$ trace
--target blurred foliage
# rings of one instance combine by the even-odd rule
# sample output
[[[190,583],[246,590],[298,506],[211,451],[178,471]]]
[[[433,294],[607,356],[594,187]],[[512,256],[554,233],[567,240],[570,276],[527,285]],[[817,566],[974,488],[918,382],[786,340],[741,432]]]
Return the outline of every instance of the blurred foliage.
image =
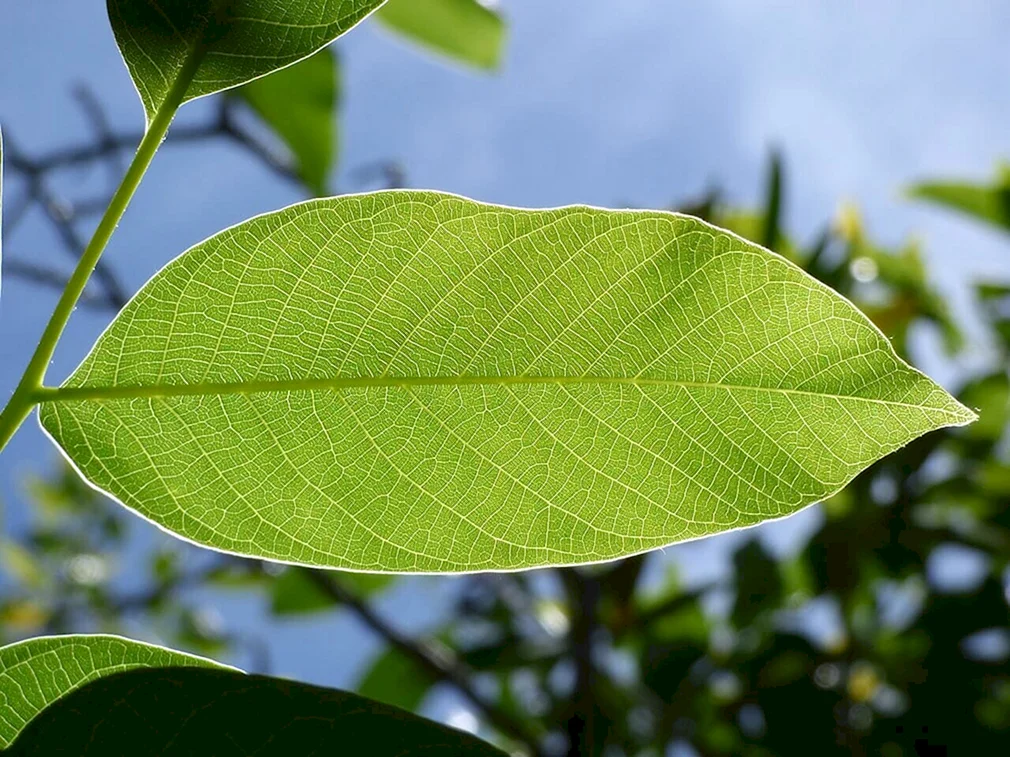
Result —
[[[463,64],[480,69],[495,70],[500,66],[506,35],[506,24],[499,13],[478,0],[390,0],[374,14],[376,18],[383,25],[406,39]]]
[[[772,756],[1002,754],[1010,740],[1010,417],[1010,282],[983,282],[976,287],[977,318],[988,333],[995,354],[990,370],[963,377],[958,396],[982,415],[974,426],[930,434],[879,462],[820,507],[811,532],[786,550],[770,548],[760,527],[721,540],[734,547],[725,577],[700,585],[683,582],[674,566],[684,547],[591,568],[443,579],[443,590],[455,597],[455,610],[424,644],[434,658],[468,671],[498,711],[544,735],[543,755],[717,755]],[[223,592],[256,593],[278,618],[343,611],[342,593],[320,589],[319,572],[216,555],[163,538],[137,555],[131,515],[103,500],[65,468],[49,478],[28,480],[32,521],[3,543],[0,626],[5,642],[44,632],[143,629],[176,646],[217,656],[253,655],[260,670],[270,666],[256,629],[226,628],[212,605]],[[953,360],[963,345],[962,332],[939,292],[931,284],[918,242],[888,248],[873,241],[855,209],[847,206],[810,242],[791,237],[784,225],[785,173],[781,158],[772,157],[763,206],[755,212],[725,204],[715,192],[681,208],[770,246],[861,306],[904,354],[918,342],[913,332],[932,333]],[[365,667],[358,688],[362,694],[415,710],[446,681],[394,643]],[[375,599],[397,578],[330,574],[351,597]]]
[[[337,151],[337,129],[341,82],[339,59],[334,49],[328,47],[294,65],[239,87],[232,96],[246,103],[282,141],[294,157],[298,175],[313,194],[321,196],[327,194],[328,177],[333,169]]]
[[[1010,164],[1002,162],[997,165],[995,176],[989,185],[958,181],[945,182],[939,181],[924,182],[911,186],[908,190],[909,197],[920,199],[988,223],[1006,232],[1010,232]]]

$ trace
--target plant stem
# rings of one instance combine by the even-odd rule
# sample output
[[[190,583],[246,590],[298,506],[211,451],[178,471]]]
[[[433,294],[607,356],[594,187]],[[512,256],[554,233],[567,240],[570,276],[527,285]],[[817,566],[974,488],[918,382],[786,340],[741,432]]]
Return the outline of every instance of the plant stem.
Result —
[[[190,51],[164,101],[158,109],[137,149],[133,159],[65,288],[19,383],[0,417],[0,451],[4,448],[14,434],[28,416],[36,403],[35,394],[40,387],[59,340],[101,256],[165,136],[203,57],[206,48],[199,44]]]

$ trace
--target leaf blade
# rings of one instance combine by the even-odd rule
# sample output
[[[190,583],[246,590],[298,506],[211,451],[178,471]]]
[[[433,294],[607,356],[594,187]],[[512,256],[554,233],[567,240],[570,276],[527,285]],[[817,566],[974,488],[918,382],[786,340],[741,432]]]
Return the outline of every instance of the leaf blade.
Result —
[[[241,85],[291,65],[311,55],[349,30],[380,6],[386,0],[322,0],[309,6],[297,3],[276,3],[265,0],[146,0],[107,0],[108,15],[119,47],[143,103],[148,122],[153,119],[192,55],[199,57],[199,63],[182,99],[182,103]]]
[[[701,221],[669,213],[572,207],[539,212],[488,205],[434,192],[392,191],[306,203],[241,224],[192,249],[159,273],[126,308],[64,387],[46,396],[39,415],[46,430],[93,483],[171,532],[214,548],[300,564],[391,572],[502,570],[605,560],[786,515],[838,490],[866,465],[925,431],[972,420],[973,414],[896,356],[884,337],[855,307],[780,257]]]

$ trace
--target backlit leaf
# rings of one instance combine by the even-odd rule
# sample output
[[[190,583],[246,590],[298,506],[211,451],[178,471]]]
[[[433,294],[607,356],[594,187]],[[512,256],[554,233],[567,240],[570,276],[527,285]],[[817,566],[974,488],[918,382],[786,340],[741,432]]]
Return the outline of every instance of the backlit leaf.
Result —
[[[48,707],[74,690],[98,678],[134,668],[192,666],[216,666],[212,661],[175,651],[114,636],[81,636],[71,635],[35,638],[0,648],[0,747],[8,747],[23,729]]]
[[[382,4],[383,0],[317,0],[311,3],[270,0],[107,0],[109,17],[118,44],[144,105],[150,122],[193,55],[199,63],[185,93],[184,102],[240,85],[292,64],[310,55],[350,29]]]
[[[120,314],[64,387],[40,393],[42,425],[89,480],[134,510],[179,535],[215,549],[289,562],[350,569],[399,572],[501,570],[606,560],[787,515],[839,490],[864,467],[931,429],[970,422],[975,415],[897,357],[886,338],[851,304],[776,254],[690,217],[656,211],[612,211],[583,207],[536,211],[494,206],[434,192],[392,191],[308,202],[240,224],[198,245],[162,270]]]
[[[486,7],[476,0],[390,0],[375,16],[383,25],[408,39],[463,63],[483,69],[495,69],[499,66],[506,35],[506,25],[500,14]]]
[[[252,109],[282,140],[294,156],[299,174],[308,188],[318,195],[327,194],[327,179],[334,163],[339,93],[339,61],[332,49],[325,49],[295,65],[249,83],[236,90],[236,95],[245,101]]]

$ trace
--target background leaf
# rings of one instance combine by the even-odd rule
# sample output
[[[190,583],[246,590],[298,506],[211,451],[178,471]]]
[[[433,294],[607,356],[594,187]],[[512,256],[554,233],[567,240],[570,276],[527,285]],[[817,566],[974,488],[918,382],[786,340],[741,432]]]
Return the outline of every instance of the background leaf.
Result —
[[[294,65],[249,83],[236,90],[236,96],[245,101],[258,116],[278,135],[294,156],[299,174],[309,189],[318,196],[327,194],[327,180],[335,159],[340,89],[339,59],[331,47],[326,49]]]
[[[437,193],[392,191],[309,202],[241,224],[195,247],[160,272],[121,313],[62,390],[49,390],[41,407],[41,423],[89,480],[138,512],[188,539],[217,549],[290,562],[364,570],[407,572],[497,570],[604,560],[787,515],[836,491],[870,463],[933,428],[970,422],[974,415],[896,355],[887,340],[855,307],[780,257],[696,219],[663,212],[611,211],[582,207],[529,212]]]
[[[132,668],[186,666],[217,666],[213,661],[164,648],[114,636],[92,636],[68,635],[36,638],[0,648],[0,747],[8,747],[23,729],[48,707],[71,692],[98,678]]]
[[[324,591],[308,570],[298,567],[291,567],[283,572],[271,585],[271,612],[278,616],[307,614],[331,608],[339,603],[331,594]],[[394,580],[393,576],[377,574],[359,573],[343,573],[334,575],[334,580],[347,584],[359,597],[369,597],[382,591]]]
[[[777,609],[781,604],[783,587],[778,565],[758,539],[751,539],[743,544],[734,554],[733,559],[736,574],[739,578],[737,585],[732,617],[734,625],[739,628],[745,627],[755,622],[762,613]]]
[[[373,662],[363,675],[356,688],[361,695],[412,711],[417,709],[435,682],[427,673],[398,649],[390,647],[383,651]]]
[[[1010,164],[1001,163],[992,182],[987,185],[964,182],[922,182],[909,188],[908,193],[910,197],[927,201],[984,221],[1005,231],[1010,232]]]
[[[463,63],[483,69],[493,70],[499,68],[506,35],[506,25],[499,13],[486,7],[476,0],[390,0],[375,16],[383,25],[408,39]]]
[[[291,3],[260,0],[108,0],[108,12],[118,45],[140,94],[149,122],[164,101],[191,51],[204,54],[195,75],[186,92],[184,102],[240,85],[294,63],[310,55],[347,31],[382,4],[383,0],[317,0],[311,3]]]
[[[503,753],[472,736],[354,694],[234,671],[191,668],[138,669],[103,677],[61,699],[38,716],[4,754],[19,755],[130,756],[140,754],[177,755],[207,754],[222,757],[352,754],[398,757],[405,755],[472,755],[476,757],[503,757]]]

